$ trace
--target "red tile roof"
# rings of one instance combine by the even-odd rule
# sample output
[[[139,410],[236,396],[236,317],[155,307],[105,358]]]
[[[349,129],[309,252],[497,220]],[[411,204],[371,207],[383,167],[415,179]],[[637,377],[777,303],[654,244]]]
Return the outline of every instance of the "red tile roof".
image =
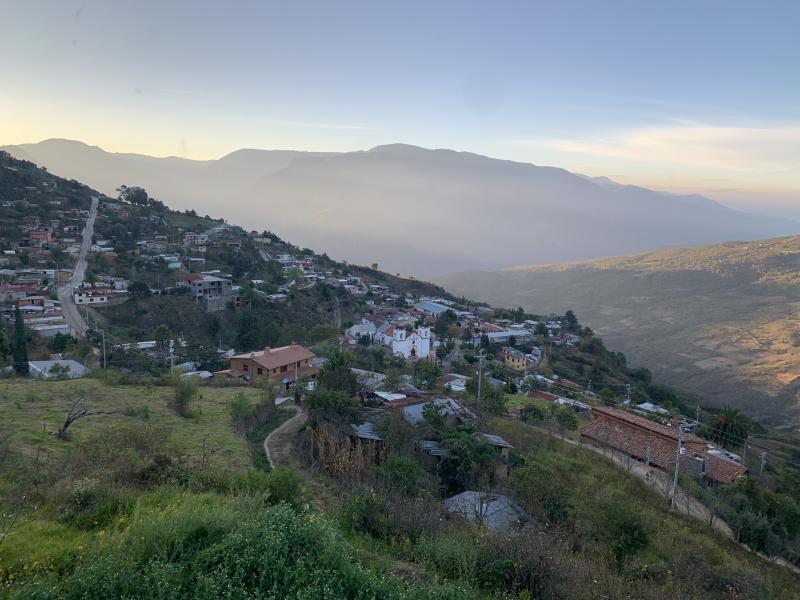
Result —
[[[594,413],[604,416],[653,433],[677,441],[678,435],[678,429],[657,423],[646,418],[621,410],[603,406],[594,406],[592,409]],[[692,434],[684,434],[683,439],[685,443],[693,444],[694,443],[705,444],[706,442],[700,438]]]
[[[620,410],[603,407],[592,407],[593,413],[596,418],[581,429],[581,436],[615,449],[661,469],[670,470],[675,463],[678,447],[678,431]],[[705,462],[705,477],[720,483],[730,483],[749,471],[746,467],[706,452],[709,443],[693,435],[686,435],[683,440],[692,446],[686,447],[681,458],[682,464],[688,455],[701,456]]]
[[[581,436],[594,440],[604,445],[621,451],[641,461],[649,463],[662,469],[667,469],[674,463],[677,453],[677,439],[672,440],[643,429],[632,426],[624,422],[604,417],[599,417],[589,423],[581,429]]]
[[[232,356],[231,360],[237,359],[248,360],[252,360],[257,364],[267,369],[271,369],[293,364],[305,360],[310,360],[316,356],[314,353],[299,345],[291,345],[277,348],[268,348],[261,351],[241,354]]]
[[[706,477],[721,483],[730,483],[734,481],[739,477],[748,473],[749,469],[742,465],[718,457],[704,452],[703,456],[706,460]]]

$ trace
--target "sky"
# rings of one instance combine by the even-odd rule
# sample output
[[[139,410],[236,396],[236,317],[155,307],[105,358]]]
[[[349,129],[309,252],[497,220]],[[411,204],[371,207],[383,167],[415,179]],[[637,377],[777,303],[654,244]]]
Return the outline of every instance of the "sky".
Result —
[[[561,167],[590,175],[672,191],[703,193],[737,207],[773,215],[800,217],[800,2],[723,0],[506,2],[432,1],[234,1],[0,0],[0,144],[30,143],[53,137],[76,139],[110,150],[201,159],[217,158],[239,148],[351,151],[394,142],[471,151],[495,157]]]

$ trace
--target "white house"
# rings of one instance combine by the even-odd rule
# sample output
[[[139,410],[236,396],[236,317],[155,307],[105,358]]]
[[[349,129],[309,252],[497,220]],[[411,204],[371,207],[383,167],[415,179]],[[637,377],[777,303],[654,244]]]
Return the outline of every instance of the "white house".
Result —
[[[373,341],[378,331],[375,324],[366,319],[362,319],[361,322],[352,326],[346,330],[346,334],[353,340],[358,340],[362,337],[365,336],[369,337],[370,341]]]
[[[106,304],[108,300],[107,292],[105,290],[80,288],[75,290],[73,296],[75,304],[81,305],[82,304]]]
[[[428,358],[431,351],[431,339],[429,327],[420,327],[413,331],[409,332],[402,326],[393,326],[383,332],[382,340],[385,345],[391,346],[393,354],[402,356],[407,359],[414,358]]]
[[[42,361],[29,361],[30,376],[45,379],[58,378],[60,377],[72,379],[83,377],[87,375],[90,371],[83,365],[73,360],[46,360]]]

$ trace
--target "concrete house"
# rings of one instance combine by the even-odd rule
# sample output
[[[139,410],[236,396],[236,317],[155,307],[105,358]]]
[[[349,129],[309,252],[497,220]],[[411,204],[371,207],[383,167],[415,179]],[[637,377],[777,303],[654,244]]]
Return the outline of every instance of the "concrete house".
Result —
[[[267,377],[280,384],[283,390],[287,389],[298,379],[303,376],[315,377],[319,369],[311,363],[316,355],[307,349],[299,345],[295,344],[274,349],[268,347],[261,351],[245,353],[231,356],[229,369],[214,374],[222,376],[242,378],[249,380],[257,380]]]

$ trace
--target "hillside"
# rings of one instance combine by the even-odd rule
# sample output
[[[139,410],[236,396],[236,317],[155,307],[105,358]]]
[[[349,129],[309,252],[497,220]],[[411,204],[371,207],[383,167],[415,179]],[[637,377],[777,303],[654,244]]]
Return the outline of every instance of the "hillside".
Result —
[[[590,450],[556,440],[540,429],[508,418],[493,418],[485,423],[514,444],[518,470],[505,487],[536,516],[520,530],[495,532],[443,515],[433,479],[407,452],[359,481],[338,481],[316,468],[301,468],[302,479],[283,468],[267,473],[236,429],[236,402],[258,403],[260,391],[248,386],[202,387],[188,419],[170,410],[171,386],[124,385],[110,380],[72,382],[0,381],[0,392],[8,401],[0,409],[5,426],[0,432],[0,495],[6,507],[0,561],[0,594],[9,598],[172,598],[265,597],[316,597],[321,586],[334,598],[584,598],[632,596],[638,598],[794,598],[799,576],[752,554],[682,509],[669,511],[660,491]],[[77,420],[66,439],[46,434],[58,426],[74,397],[87,391],[95,408],[120,410],[119,414]]]
[[[365,265],[377,261],[385,270],[427,276],[468,268],[496,269],[534,255],[539,262],[560,262],[621,254],[681,244],[713,243],[733,239],[752,239],[797,233],[799,225],[791,221],[771,219],[732,210],[701,196],[679,196],[587,178],[561,169],[495,159],[465,152],[427,149],[399,144],[381,146],[365,151],[331,154],[282,151],[240,150],[213,162],[112,153],[69,140],[49,140],[40,143],[4,147],[11,154],[33,160],[59,175],[77,178],[111,195],[121,183],[137,184],[174,208],[216,214],[238,223],[245,213],[254,229],[266,228],[306,246]]]
[[[518,306],[541,313],[560,312],[570,307],[612,346],[626,352],[632,364],[647,365],[658,379],[720,405],[733,404],[776,424],[784,424],[787,417],[796,423],[800,418],[800,301],[800,237],[787,237],[748,243],[740,242],[703,247],[691,247],[569,264],[522,267],[494,272],[465,272],[452,274],[438,280],[450,291],[501,305]]]

